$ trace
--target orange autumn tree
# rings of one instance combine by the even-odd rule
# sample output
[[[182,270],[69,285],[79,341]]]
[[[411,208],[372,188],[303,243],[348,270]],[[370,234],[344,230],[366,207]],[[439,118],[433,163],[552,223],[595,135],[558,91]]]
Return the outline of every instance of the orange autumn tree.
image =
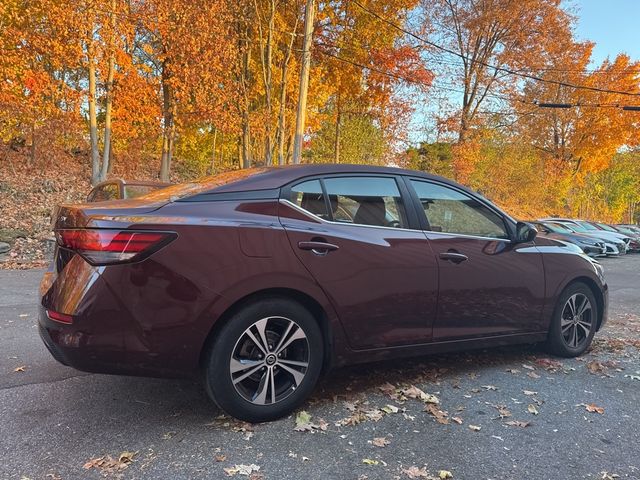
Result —
[[[316,32],[315,61],[317,66],[315,74],[312,78],[312,88],[320,83],[326,101],[322,108],[324,124],[333,123],[333,163],[346,160],[341,158],[343,127],[348,121],[379,129],[388,145],[392,145],[401,135],[412,111],[412,94],[408,87],[414,87],[423,92],[427,90],[433,79],[433,74],[421,59],[422,46],[412,44],[402,31],[380,20],[379,15],[399,25],[405,25],[409,13],[418,4],[415,0],[394,0],[383,3],[363,0],[358,4],[351,2],[328,2],[320,9],[318,23],[323,27]],[[377,163],[385,158],[376,158]]]
[[[485,111],[503,108],[505,102],[499,97],[517,87],[520,77],[507,72],[526,72],[549,47],[561,36],[569,35],[573,20],[561,6],[560,0],[424,0],[422,4],[425,28],[430,30],[429,40],[442,47],[432,49],[433,60],[439,67],[437,72],[449,80],[449,86],[458,91],[454,96],[459,103],[453,114],[457,124],[455,131],[459,145],[456,149],[454,159],[456,176],[459,181],[466,182],[478,158],[479,139],[471,138],[486,121]],[[470,145],[462,145],[470,140]]]
[[[77,83],[77,70],[80,63],[81,51],[75,40],[80,18],[68,4],[45,0],[36,0],[27,3],[15,0],[6,0],[0,7],[0,140],[30,145],[29,161],[33,165],[40,156],[38,145],[40,140],[64,142],[65,137],[76,137],[78,127],[76,113],[79,107],[79,99]],[[54,131],[64,135],[56,137]]]

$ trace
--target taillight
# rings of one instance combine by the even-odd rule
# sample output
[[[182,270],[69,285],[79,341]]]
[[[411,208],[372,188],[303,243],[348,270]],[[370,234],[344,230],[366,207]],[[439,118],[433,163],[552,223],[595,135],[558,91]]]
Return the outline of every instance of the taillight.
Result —
[[[140,231],[97,229],[78,229],[74,230],[59,230],[55,232],[58,243],[61,247],[75,251],[87,260],[91,265],[103,265],[137,261],[141,260],[168,243],[176,237],[176,233],[168,232]]]

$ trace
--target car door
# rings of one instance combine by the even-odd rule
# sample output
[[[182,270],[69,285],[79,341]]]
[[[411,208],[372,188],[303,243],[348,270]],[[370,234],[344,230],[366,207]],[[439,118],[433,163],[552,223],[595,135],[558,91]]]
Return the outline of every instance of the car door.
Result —
[[[433,331],[434,341],[544,331],[541,315],[544,299],[545,282],[542,257],[533,243],[516,244],[512,241],[504,216],[484,201],[454,187],[436,182],[419,179],[412,179],[407,182],[416,195],[425,224],[425,232],[439,265],[439,293],[438,310]]]
[[[424,234],[417,223],[417,215],[412,205],[407,209],[406,186],[393,176],[346,175],[306,180],[284,189],[280,207],[280,218],[295,253],[330,299],[340,318],[352,349],[365,349],[424,343],[431,340],[433,322],[435,318],[437,297],[437,264],[434,256],[425,245]]]

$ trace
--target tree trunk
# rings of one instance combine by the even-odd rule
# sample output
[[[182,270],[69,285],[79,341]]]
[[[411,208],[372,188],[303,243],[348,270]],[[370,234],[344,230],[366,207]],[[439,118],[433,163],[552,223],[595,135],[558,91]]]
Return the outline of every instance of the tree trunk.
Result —
[[[215,174],[216,168],[216,158],[217,136],[217,130],[214,126],[213,134],[214,132],[213,140],[213,144],[210,169],[211,174]]]
[[[241,84],[243,98],[241,102],[241,111],[242,119],[241,124],[242,131],[239,148],[239,152],[241,155],[240,163],[242,168],[251,168],[251,154],[250,145],[251,141],[250,124],[249,125],[250,117],[249,108],[250,108],[248,95],[250,75],[251,75],[249,62],[251,53],[249,35],[249,27],[246,25],[244,33],[245,37],[244,42],[244,49],[242,53]]]
[[[35,128],[35,119],[31,124],[31,137],[30,160],[30,167],[34,167],[36,160],[37,148]]]
[[[250,146],[251,141],[249,124],[249,120],[248,109],[244,114],[243,118],[242,127],[241,145],[242,161],[242,168],[251,168],[251,150],[250,152],[251,144]]]
[[[272,81],[273,34],[274,30],[275,14],[275,0],[270,0],[268,27],[266,42],[266,46],[262,48],[262,28],[260,25],[259,12],[256,2],[256,14],[258,18],[258,22],[260,35],[261,56],[265,91],[266,114],[265,135],[265,164],[270,167],[273,162],[273,135],[271,121],[272,123],[272,92],[273,88]]]
[[[336,120],[335,127],[335,133],[334,156],[334,163],[340,163],[341,147],[341,112],[338,106],[337,108]]]
[[[88,97],[89,111],[90,141],[91,151],[91,165],[92,169],[91,180],[93,186],[100,182],[100,161],[98,147],[97,117],[96,110],[96,80],[95,53],[93,35],[91,30],[87,42],[87,53],[89,80],[89,99]]]
[[[110,25],[111,29],[109,43],[108,75],[105,87],[106,95],[105,115],[104,138],[103,156],[100,177],[100,181],[105,181],[109,168],[111,144],[111,123],[113,95],[113,85],[115,65],[115,38],[116,16],[116,0],[111,0],[110,5]]]
[[[294,138],[293,163],[296,164],[300,163],[302,152],[302,145],[305,126],[308,87],[311,58],[312,37],[314,20],[314,0],[307,0],[305,10],[305,28],[299,91],[298,107],[297,111],[295,137]]]
[[[173,149],[174,120],[173,113],[174,113],[171,87],[169,83],[168,60],[164,60],[162,67],[161,78],[162,82],[163,102],[163,131],[160,176],[160,180],[164,182],[169,182],[170,176],[171,160]]]
[[[298,17],[296,14],[296,19],[291,33],[291,37],[286,50],[281,69],[281,82],[280,99],[277,130],[276,136],[278,155],[278,164],[283,166],[286,162],[285,151],[285,121],[287,94],[287,89],[289,66],[290,59],[292,54],[298,21]]]

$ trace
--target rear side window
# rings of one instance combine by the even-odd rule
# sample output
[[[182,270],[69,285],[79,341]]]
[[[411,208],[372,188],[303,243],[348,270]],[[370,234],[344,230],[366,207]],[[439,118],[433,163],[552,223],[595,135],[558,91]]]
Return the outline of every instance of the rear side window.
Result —
[[[407,219],[401,195],[396,182],[393,178],[369,177],[348,177],[326,178],[324,182],[332,212],[333,221],[337,222],[354,224],[400,228],[407,228]]]
[[[495,238],[509,238],[502,218],[479,201],[456,190],[444,186],[417,180],[410,180],[421,203],[430,226],[430,230],[439,232]]]
[[[321,218],[328,220],[330,219],[328,213],[321,185],[319,180],[311,180],[294,185],[291,189],[290,201],[299,207]]]

